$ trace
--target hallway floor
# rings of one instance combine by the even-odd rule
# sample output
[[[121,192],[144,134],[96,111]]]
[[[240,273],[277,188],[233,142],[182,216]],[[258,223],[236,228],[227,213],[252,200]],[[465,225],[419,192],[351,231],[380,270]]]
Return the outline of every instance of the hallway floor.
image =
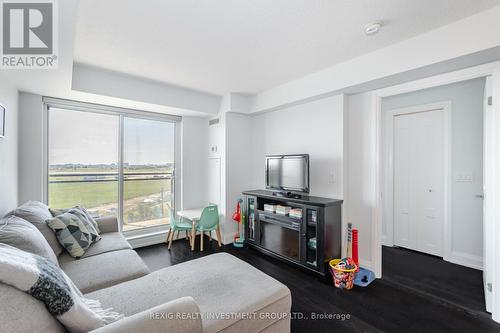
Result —
[[[441,258],[402,248],[383,246],[383,276],[385,280],[413,289],[418,292],[437,298],[468,310],[482,312],[486,311],[485,306],[482,271],[477,270],[445,261]]]

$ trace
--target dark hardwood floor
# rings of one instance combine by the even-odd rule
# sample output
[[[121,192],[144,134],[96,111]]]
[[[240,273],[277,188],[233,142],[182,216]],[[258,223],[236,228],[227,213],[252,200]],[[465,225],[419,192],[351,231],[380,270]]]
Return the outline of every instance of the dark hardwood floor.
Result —
[[[350,291],[344,291],[334,288],[331,283],[294,267],[264,255],[252,249],[235,249],[230,245],[219,249],[214,241],[210,244],[207,239],[208,248],[203,252],[191,251],[186,240],[178,240],[173,243],[171,251],[163,244],[137,249],[138,253],[152,270],[156,270],[217,252],[224,251],[234,255],[273,277],[289,287],[292,294],[292,312],[298,313],[297,318],[292,320],[292,332],[500,332],[500,326],[492,321],[489,315],[476,307],[475,301],[471,302],[475,308],[468,308],[449,301],[441,295],[434,297],[428,292],[423,292],[404,285],[401,280],[397,281],[386,279],[377,280],[366,288],[356,287]],[[343,316],[343,320],[336,319],[312,320],[311,317],[316,314],[337,314]]]
[[[480,312],[486,311],[485,306],[482,271],[477,270],[447,262],[438,257],[417,252],[402,248],[384,246],[382,251],[383,255],[383,271],[384,279],[394,283],[409,287],[417,291],[436,297],[460,307]]]

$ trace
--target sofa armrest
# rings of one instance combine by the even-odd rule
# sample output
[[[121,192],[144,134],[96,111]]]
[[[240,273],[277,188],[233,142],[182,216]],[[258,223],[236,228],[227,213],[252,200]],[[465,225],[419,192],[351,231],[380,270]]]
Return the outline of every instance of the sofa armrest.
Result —
[[[183,297],[178,299],[171,301],[122,319],[92,331],[94,333],[110,333],[114,332],[127,333],[139,333],[143,332],[152,333],[202,333],[202,324],[199,307],[192,297]]]
[[[118,232],[119,230],[119,225],[118,220],[116,216],[107,216],[109,217],[104,217],[95,219],[102,234],[103,233]]]

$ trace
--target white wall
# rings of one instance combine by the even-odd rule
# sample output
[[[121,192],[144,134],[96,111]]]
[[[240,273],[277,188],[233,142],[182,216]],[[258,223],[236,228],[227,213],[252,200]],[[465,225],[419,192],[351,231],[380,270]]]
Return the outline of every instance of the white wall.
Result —
[[[219,154],[222,165],[221,171],[222,201],[220,207],[222,218],[221,226],[225,244],[230,243],[237,228],[236,223],[230,219],[237,202],[245,190],[265,188],[265,155],[270,154],[306,153],[310,154],[311,195],[343,199],[343,185],[344,103],[344,96],[340,95],[285,109],[274,112],[257,115],[250,115],[233,112],[231,104],[221,110],[220,120],[222,126],[212,126],[210,136],[215,141],[222,139],[223,143],[219,145]]]
[[[451,114],[452,141],[451,164],[452,171],[451,178],[451,194],[452,254],[454,261],[471,266],[482,267],[483,234],[482,221],[482,209],[483,201],[474,196],[482,193],[483,175],[483,106],[485,79],[481,78],[385,98],[382,101],[382,112],[390,110],[444,101],[452,101]],[[459,175],[472,175],[473,180],[469,182],[459,181]],[[383,233],[386,228],[383,224]]]
[[[265,155],[272,154],[308,153],[310,157],[310,195],[343,199],[342,177],[343,159],[343,131],[344,99],[343,94],[287,108],[277,111],[258,115],[253,117],[253,130],[247,133],[253,140],[253,183],[256,188],[265,188]]]
[[[210,120],[214,121],[218,120],[218,123],[213,123],[208,126],[208,171],[207,194],[208,203],[217,204],[220,211],[223,206],[222,197],[223,192],[222,185],[223,180],[222,169],[223,168],[222,161],[224,150],[224,129],[221,117],[215,117]]]
[[[158,105],[167,106],[177,113],[186,110],[210,114],[217,114],[219,107],[221,98],[218,96],[168,84],[115,72],[108,70],[85,65],[76,62],[73,66],[72,79],[71,83],[73,91],[84,92],[94,94],[99,98],[106,96],[136,101]]]
[[[208,204],[207,193],[207,180],[208,174],[207,170],[208,162],[208,151],[207,147],[208,135],[208,119],[204,118],[190,117],[183,117],[181,124],[181,176],[182,181],[181,188],[181,205],[176,208],[181,209],[185,209],[196,208],[204,206]]]
[[[0,218],[10,210],[15,208],[18,203],[18,91],[14,86],[4,80],[0,80],[0,102],[6,109],[6,134],[5,138],[0,138]]]
[[[216,186],[210,179],[220,177],[220,195],[219,209],[221,230],[224,245],[233,242],[233,238],[237,230],[237,225],[231,218],[236,206],[238,199],[242,197],[242,192],[253,188],[252,183],[252,126],[252,117],[234,112],[231,112],[231,103],[223,103],[219,115],[219,124],[208,127],[209,135],[209,139],[206,146],[209,153],[209,159],[211,163],[215,159],[219,161],[220,168],[210,168],[211,172],[216,172],[219,174],[208,174],[207,186]],[[217,152],[210,149],[215,146],[217,147]],[[212,189],[207,189],[208,193],[212,193]]]
[[[346,219],[354,224],[352,225],[359,230],[359,250],[360,264],[366,268],[372,268],[372,216],[376,203],[374,190],[373,166],[373,156],[374,148],[373,135],[375,127],[375,121],[371,110],[372,95],[369,93],[349,96],[348,101],[348,119],[346,127],[347,135],[347,150],[346,154],[348,174],[347,175],[347,183],[348,187],[344,205],[347,213]]]
[[[19,95],[19,122],[21,125],[19,129],[19,201],[22,203],[31,200],[43,201],[44,182],[43,167],[44,160],[43,151],[44,130],[43,107],[42,97],[39,95],[22,92]]]
[[[237,224],[230,218],[235,210],[238,199],[242,197],[242,191],[254,189],[253,182],[251,175],[253,163],[252,162],[253,156],[251,156],[253,140],[252,118],[246,115],[230,112],[225,114],[225,167],[225,182],[225,207],[224,222],[222,226],[223,235],[225,244],[233,241],[233,237],[237,229]]]
[[[219,124],[208,126],[208,141],[205,146],[208,152],[209,169],[208,178],[206,182],[208,197],[210,203],[218,203],[218,208],[220,219],[220,227],[223,243],[228,244],[232,242],[231,234],[232,230],[228,216],[226,208],[226,121],[226,110],[230,111],[230,100],[229,96],[225,96],[222,100],[221,107],[218,115],[211,119],[219,119]],[[219,198],[213,198],[218,190]],[[217,185],[217,189],[210,188]],[[218,178],[219,183],[213,180]],[[229,221],[227,224],[226,219]]]

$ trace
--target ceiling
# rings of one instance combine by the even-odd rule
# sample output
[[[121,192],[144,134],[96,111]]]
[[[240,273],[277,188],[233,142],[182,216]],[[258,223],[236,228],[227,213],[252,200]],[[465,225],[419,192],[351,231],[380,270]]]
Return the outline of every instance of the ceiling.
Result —
[[[229,92],[236,92],[254,94],[341,62],[417,35],[500,4],[498,0],[271,0],[86,0],[79,3],[74,50],[74,61],[85,64],[219,95]],[[378,35],[369,37],[364,35],[363,28],[366,24],[379,19],[385,25]]]

